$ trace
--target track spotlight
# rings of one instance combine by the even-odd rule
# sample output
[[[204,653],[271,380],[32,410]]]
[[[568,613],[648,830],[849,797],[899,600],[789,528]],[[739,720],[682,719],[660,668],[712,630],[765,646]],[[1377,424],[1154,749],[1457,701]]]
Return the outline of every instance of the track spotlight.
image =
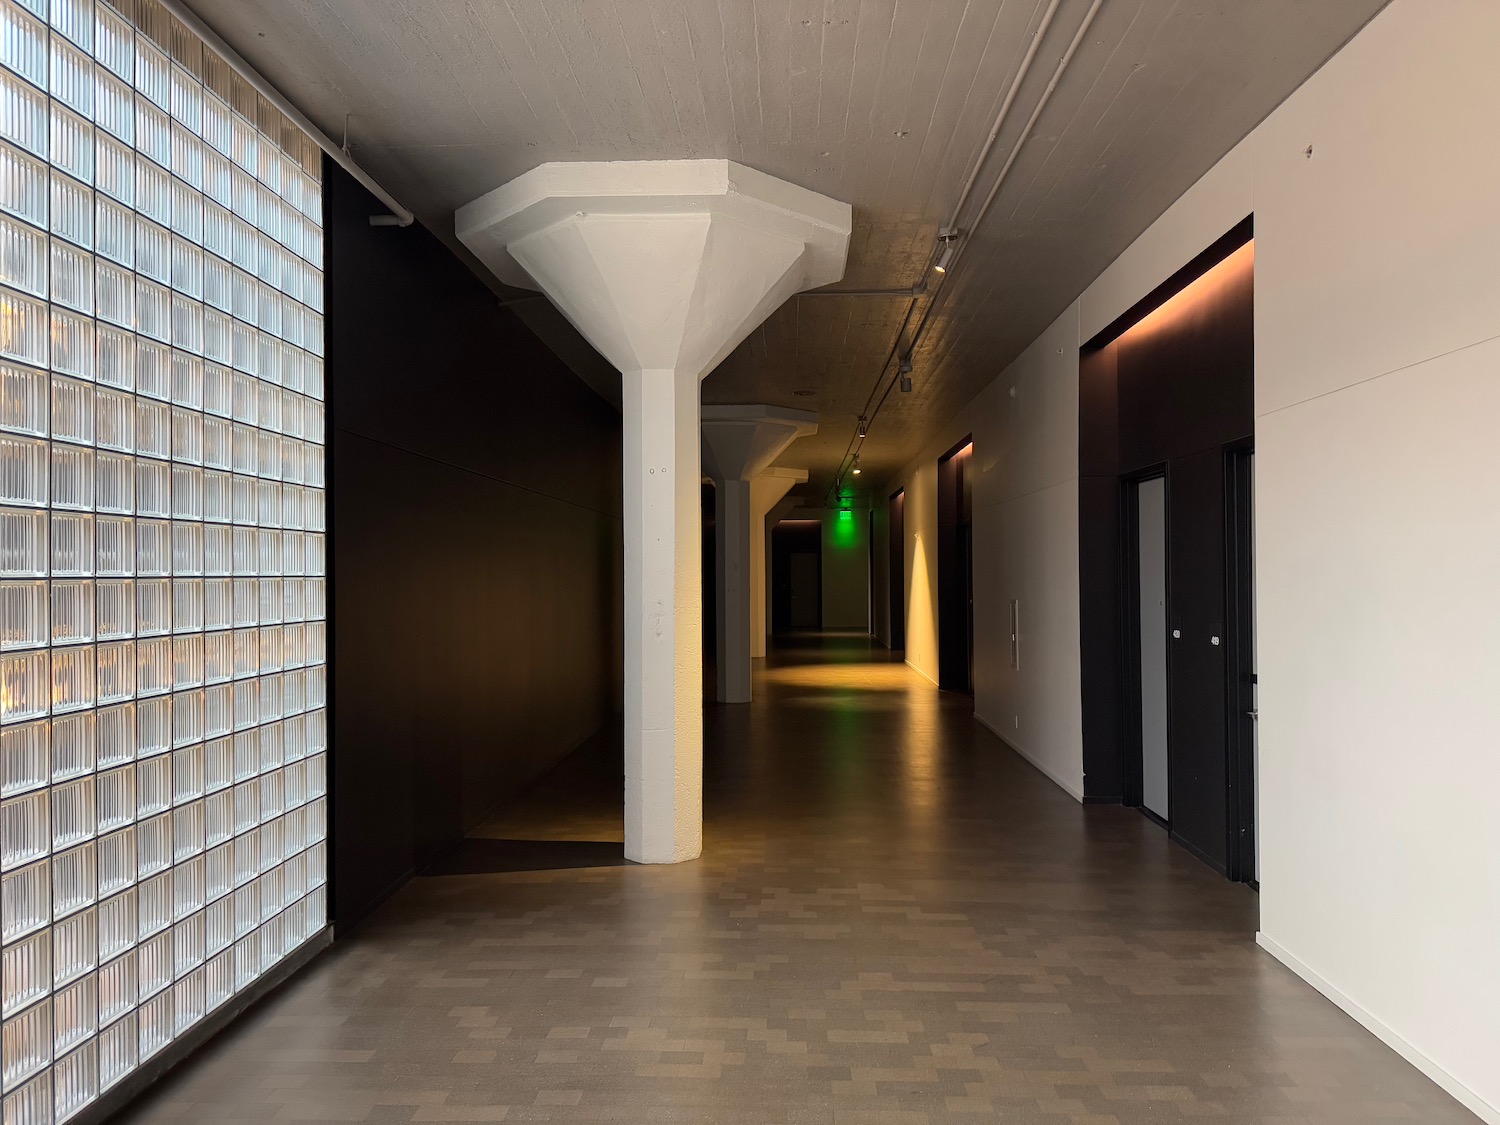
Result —
[[[868,430],[868,419],[864,416],[860,416],[858,420],[857,436],[861,440],[866,438]]]
[[[861,475],[862,471],[857,453],[853,460],[852,469],[852,475]]]
[[[954,247],[950,244],[945,247],[939,260],[933,267],[936,272],[940,274],[946,274],[954,254]]]
[[[910,360],[904,359],[900,363],[898,368],[899,384],[900,392],[909,394],[912,390],[912,377],[911,379],[912,365]]]

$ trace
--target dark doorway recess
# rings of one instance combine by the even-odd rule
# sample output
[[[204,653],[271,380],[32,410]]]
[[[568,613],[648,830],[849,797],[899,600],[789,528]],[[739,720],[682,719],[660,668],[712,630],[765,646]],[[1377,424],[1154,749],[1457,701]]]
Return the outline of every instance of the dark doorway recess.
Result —
[[[973,617],[972,510],[972,437],[967,437],[938,461],[939,686],[943,689],[972,694]]]
[[[819,630],[822,626],[822,522],[814,519],[800,520],[782,520],[772,528],[771,543],[772,602],[772,627],[774,634],[785,634],[800,630]]]
[[[904,530],[904,490],[899,490],[889,500],[889,553],[888,568],[890,648],[894,651],[904,651],[905,643],[906,609],[905,541]]]
[[[1252,702],[1244,700],[1251,678],[1249,513],[1246,480],[1254,429],[1253,226],[1247,218],[1083,348],[1080,358],[1080,591],[1085,799],[1140,806],[1166,825],[1173,839],[1231,879],[1251,879],[1254,823]]]

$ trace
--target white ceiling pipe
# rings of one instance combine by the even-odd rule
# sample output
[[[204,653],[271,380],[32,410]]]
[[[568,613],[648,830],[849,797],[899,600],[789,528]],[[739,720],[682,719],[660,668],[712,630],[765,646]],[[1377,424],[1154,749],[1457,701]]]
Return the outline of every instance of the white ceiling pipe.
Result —
[[[403,206],[362,169],[352,158],[277,90],[237,52],[180,0],[158,0],[162,7],[184,24],[225,60],[231,68],[314,140],[320,148],[391,211],[391,216],[371,216],[371,225],[411,226],[415,219],[413,212]]]

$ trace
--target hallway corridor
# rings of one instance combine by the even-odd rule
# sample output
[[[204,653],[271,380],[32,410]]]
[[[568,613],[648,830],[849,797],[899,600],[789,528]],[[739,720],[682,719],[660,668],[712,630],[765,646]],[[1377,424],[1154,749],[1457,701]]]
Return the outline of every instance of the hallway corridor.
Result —
[[[703,860],[672,867],[631,866],[622,861],[618,753],[610,739],[577,752],[524,801],[486,824],[436,870],[411,882],[371,920],[218,1039],[123,1118],[133,1123],[594,1121],[917,1125],[948,1120],[1131,1125],[1191,1120],[1254,1123],[1409,1121],[1440,1125],[1476,1119],[1253,944],[1257,896],[1204,868],[1134,810],[1077,804],[971,719],[969,699],[939,692],[865,638],[825,636],[783,645],[757,673],[755,704],[706,711],[706,844]]]

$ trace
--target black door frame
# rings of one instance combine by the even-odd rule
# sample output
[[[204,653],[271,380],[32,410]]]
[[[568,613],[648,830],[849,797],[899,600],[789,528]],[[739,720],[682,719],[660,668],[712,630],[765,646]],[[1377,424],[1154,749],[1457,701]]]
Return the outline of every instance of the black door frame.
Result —
[[[1166,500],[1164,518],[1165,620],[1171,621],[1171,572],[1170,465],[1162,462],[1120,477],[1119,498],[1121,555],[1119,562],[1121,651],[1119,655],[1123,690],[1121,699],[1123,776],[1122,804],[1136,809],[1171,832],[1171,766],[1172,754],[1170,722],[1167,731],[1168,782],[1168,816],[1165,820],[1144,806],[1144,763],[1141,700],[1142,683],[1140,613],[1139,534],[1139,484],[1156,479],[1163,480]],[[1172,648],[1166,647],[1166,682],[1168,715],[1172,704]]]
[[[1230,879],[1256,886],[1256,776],[1254,756],[1256,733],[1255,599],[1253,511],[1253,442],[1245,441],[1225,448],[1226,696],[1226,741],[1228,792],[1227,874]]]
[[[966,465],[957,458],[974,444],[970,433],[937,460],[938,574],[938,631],[939,685],[941,689],[973,694],[972,653],[973,626],[972,611],[972,546],[966,547],[960,528],[966,521],[964,507]],[[970,552],[967,564],[962,556],[966,549]]]

